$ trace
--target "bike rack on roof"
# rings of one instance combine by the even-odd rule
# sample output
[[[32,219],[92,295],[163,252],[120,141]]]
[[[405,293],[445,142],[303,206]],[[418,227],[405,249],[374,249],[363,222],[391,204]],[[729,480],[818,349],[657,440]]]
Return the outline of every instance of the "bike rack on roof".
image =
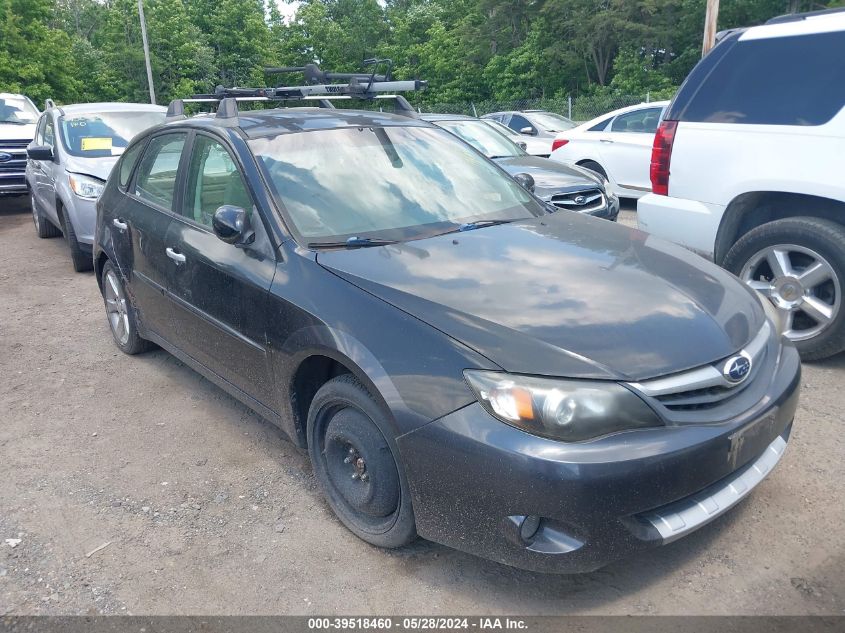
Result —
[[[416,111],[403,96],[389,93],[425,90],[428,82],[419,80],[393,81],[391,75],[392,61],[385,59],[365,60],[365,65],[374,67],[373,73],[339,73],[325,72],[313,63],[302,67],[266,68],[268,74],[304,73],[307,83],[299,86],[284,86],[260,88],[249,88],[217,86],[213,94],[195,94],[192,98],[175,100],[169,104],[166,121],[185,119],[184,104],[194,102],[218,103],[216,117],[222,119],[233,119],[239,116],[237,102],[242,101],[266,101],[277,102],[300,101],[317,101],[322,108],[334,108],[333,100],[356,99],[369,101],[379,99],[391,99],[395,101],[395,109],[398,114],[418,119]],[[387,65],[386,74],[376,74],[375,69],[380,65]]]

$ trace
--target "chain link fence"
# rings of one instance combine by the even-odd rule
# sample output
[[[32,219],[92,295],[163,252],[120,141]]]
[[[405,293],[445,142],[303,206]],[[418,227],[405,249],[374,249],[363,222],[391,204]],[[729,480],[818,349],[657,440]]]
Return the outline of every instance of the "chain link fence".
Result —
[[[652,101],[651,95],[647,93],[643,95],[619,95],[607,94],[587,95],[575,97],[526,99],[510,101],[484,101],[453,103],[437,103],[421,106],[420,110],[425,113],[461,114],[479,116],[494,112],[516,110],[542,110],[560,114],[577,122],[584,122],[616,109]]]

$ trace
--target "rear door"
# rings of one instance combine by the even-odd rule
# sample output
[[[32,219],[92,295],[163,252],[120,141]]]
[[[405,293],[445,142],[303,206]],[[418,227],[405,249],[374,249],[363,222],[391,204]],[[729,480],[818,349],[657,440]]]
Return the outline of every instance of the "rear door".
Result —
[[[614,118],[606,130],[598,133],[602,164],[618,186],[634,192],[645,193],[651,191],[650,176],[650,157],[655,134],[663,107],[645,108],[622,114]]]
[[[172,132],[153,136],[138,164],[132,184],[128,191],[124,208],[117,211],[113,223],[116,231],[123,234],[130,261],[128,265],[128,278],[143,325],[170,342],[174,341],[171,303],[167,295],[167,275],[176,264],[165,243],[167,231],[173,219],[180,163],[187,139],[186,132]]]
[[[273,397],[270,366],[266,342],[266,326],[268,294],[275,270],[275,253],[236,159],[225,140],[198,132],[194,139],[186,168],[185,187],[179,215],[174,219],[167,236],[167,245],[182,261],[169,266],[168,279],[173,302],[175,335],[179,347],[192,357],[262,404],[271,406]],[[212,219],[216,210],[222,205],[233,205],[247,210],[255,235],[254,241],[245,247],[228,244],[219,239],[212,230]]]

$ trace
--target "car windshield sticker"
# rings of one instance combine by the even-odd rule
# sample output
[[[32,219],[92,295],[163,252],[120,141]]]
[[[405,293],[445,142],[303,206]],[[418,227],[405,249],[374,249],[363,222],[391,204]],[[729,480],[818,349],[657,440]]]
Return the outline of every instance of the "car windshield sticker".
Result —
[[[86,137],[81,139],[81,151],[95,151],[112,150],[112,138],[108,137]]]

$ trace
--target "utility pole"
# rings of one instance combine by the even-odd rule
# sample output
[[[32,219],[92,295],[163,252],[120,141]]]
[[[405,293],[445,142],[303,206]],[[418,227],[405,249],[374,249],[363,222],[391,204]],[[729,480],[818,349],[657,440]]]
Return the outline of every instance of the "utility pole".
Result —
[[[702,56],[706,55],[715,45],[715,37],[717,30],[717,26],[719,6],[719,0],[706,0],[706,12],[703,39]]]
[[[143,0],[138,0],[138,7],[141,29],[144,52],[150,99],[151,104],[156,104],[156,100],[152,74],[149,49],[146,28],[143,6]]]

